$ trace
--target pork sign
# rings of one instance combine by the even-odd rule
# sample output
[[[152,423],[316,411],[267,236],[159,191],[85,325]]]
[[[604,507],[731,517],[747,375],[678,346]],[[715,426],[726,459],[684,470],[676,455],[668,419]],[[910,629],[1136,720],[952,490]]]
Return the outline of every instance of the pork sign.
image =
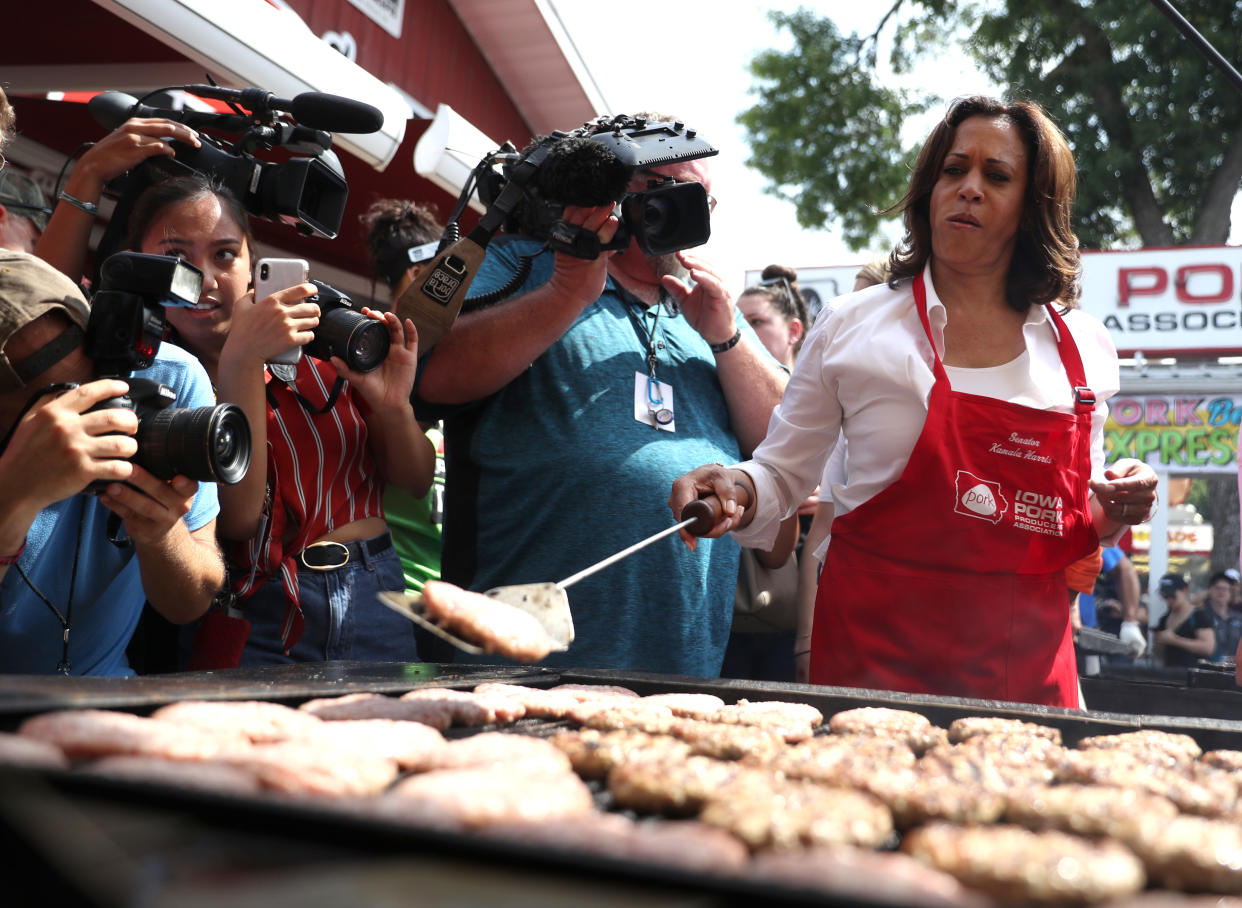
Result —
[[[1242,346],[1242,246],[1196,246],[1113,252],[1083,252],[1081,308],[1104,321],[1123,357],[1140,351],[1147,355],[1237,355]]]

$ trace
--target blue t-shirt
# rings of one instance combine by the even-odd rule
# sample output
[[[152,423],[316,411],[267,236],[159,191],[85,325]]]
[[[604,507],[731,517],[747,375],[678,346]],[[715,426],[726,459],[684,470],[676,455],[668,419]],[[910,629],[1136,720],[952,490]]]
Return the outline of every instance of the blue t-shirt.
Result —
[[[680,315],[664,310],[657,323],[657,378],[672,385],[676,432],[661,431],[634,419],[635,372],[646,374],[647,337],[655,317],[609,279],[601,298],[586,308],[564,334],[520,376],[497,393],[446,418],[446,506],[443,574],[447,580],[480,591],[502,585],[560,580],[674,523],[667,502],[673,480],[703,463],[735,462],[739,452],[709,346]],[[551,654],[541,665],[641,670],[705,677],[718,677],[728,637],[740,554],[733,539],[701,540],[693,553],[673,534],[567,589],[577,637],[567,652]],[[492,244],[470,290],[472,298],[504,285],[515,272],[519,254],[536,252],[540,245],[524,238],[502,237]],[[552,253],[537,256],[531,273],[514,297],[544,284],[553,272]],[[738,326],[753,337],[750,327],[739,317]]]
[[[35,591],[41,592],[70,622],[69,655],[72,675],[132,675],[125,653],[146,600],[133,547],[114,545],[105,535],[110,512],[92,495],[78,494],[42,510],[28,532],[25,550],[17,565],[9,569],[0,583],[0,673],[53,674],[62,657],[62,623]],[[210,380],[200,363],[183,349],[164,342],[152,367],[133,374],[161,382],[176,390],[175,408],[191,408],[215,406]],[[184,521],[192,531],[214,520],[219,510],[216,484],[203,482]],[[30,584],[18,573],[19,566],[29,578]]]

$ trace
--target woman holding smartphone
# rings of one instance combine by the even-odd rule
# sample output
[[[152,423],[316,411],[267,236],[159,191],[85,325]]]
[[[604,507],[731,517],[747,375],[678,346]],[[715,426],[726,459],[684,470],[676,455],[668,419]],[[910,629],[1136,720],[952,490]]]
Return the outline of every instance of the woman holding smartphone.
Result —
[[[390,537],[381,502],[387,483],[425,495],[433,479],[434,449],[415,421],[410,401],[417,360],[417,332],[412,322],[363,308],[363,314],[387,324],[392,347],[382,366],[363,375],[335,357],[330,363],[304,355],[294,366],[267,365],[275,356],[311,342],[320,315],[314,288],[298,271],[288,285],[256,300],[251,286],[253,242],[242,203],[201,174],[189,174],[154,184],[135,203],[128,226],[130,248],[141,252],[177,256],[199,268],[205,276],[198,306],[165,310],[177,341],[199,357],[215,384],[219,399],[241,405],[250,422],[256,452],[265,449],[240,484],[220,487],[221,511],[218,526],[230,562],[231,617],[249,621],[249,632],[237,662],[237,634],[245,625],[216,614],[200,628],[192,668],[342,659],[416,661],[413,625],[378,602],[377,591],[404,589],[401,564]],[[266,260],[269,279],[290,260]]]

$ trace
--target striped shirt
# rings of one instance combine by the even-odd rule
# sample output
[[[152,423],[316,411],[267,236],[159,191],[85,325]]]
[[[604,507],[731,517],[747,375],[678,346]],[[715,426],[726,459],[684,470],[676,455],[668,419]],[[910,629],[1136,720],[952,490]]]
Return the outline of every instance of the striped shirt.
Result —
[[[296,380],[291,385],[265,372],[267,399],[267,450],[268,496],[259,533],[249,541],[233,544],[230,554],[233,591],[241,603],[279,571],[288,604],[281,635],[287,649],[297,642],[303,631],[298,588],[298,556],[308,544],[337,528],[367,517],[383,517],[382,498],[385,485],[369,448],[364,403],[345,382],[335,401],[326,410],[338,377],[331,363],[304,356],[297,365]]]

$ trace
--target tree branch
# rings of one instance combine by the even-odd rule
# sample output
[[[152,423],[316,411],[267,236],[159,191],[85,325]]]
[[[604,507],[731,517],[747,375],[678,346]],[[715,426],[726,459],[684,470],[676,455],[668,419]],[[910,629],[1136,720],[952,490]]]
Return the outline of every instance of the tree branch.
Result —
[[[1115,68],[1109,68],[1110,78],[1103,78],[1104,67],[1094,65],[1095,77],[1088,80],[1089,91],[1101,123],[1114,149],[1121,154],[1120,190],[1127,203],[1137,231],[1145,245],[1169,246],[1174,244],[1173,232],[1165,222],[1154,192],[1148,172],[1141,159],[1141,150],[1136,148],[1122,91],[1115,79]],[[1114,62],[1112,46],[1104,32],[1082,15],[1082,7],[1070,0],[1050,0],[1049,7],[1070,22],[1083,40],[1081,48],[1083,58],[1097,64],[1100,60]],[[1070,57],[1079,55],[1077,49]]]
[[[884,15],[881,19],[876,28],[871,34],[862,39],[863,43],[870,41],[878,42],[879,35],[885,25],[898,11],[906,0],[895,0],[892,6]]]

